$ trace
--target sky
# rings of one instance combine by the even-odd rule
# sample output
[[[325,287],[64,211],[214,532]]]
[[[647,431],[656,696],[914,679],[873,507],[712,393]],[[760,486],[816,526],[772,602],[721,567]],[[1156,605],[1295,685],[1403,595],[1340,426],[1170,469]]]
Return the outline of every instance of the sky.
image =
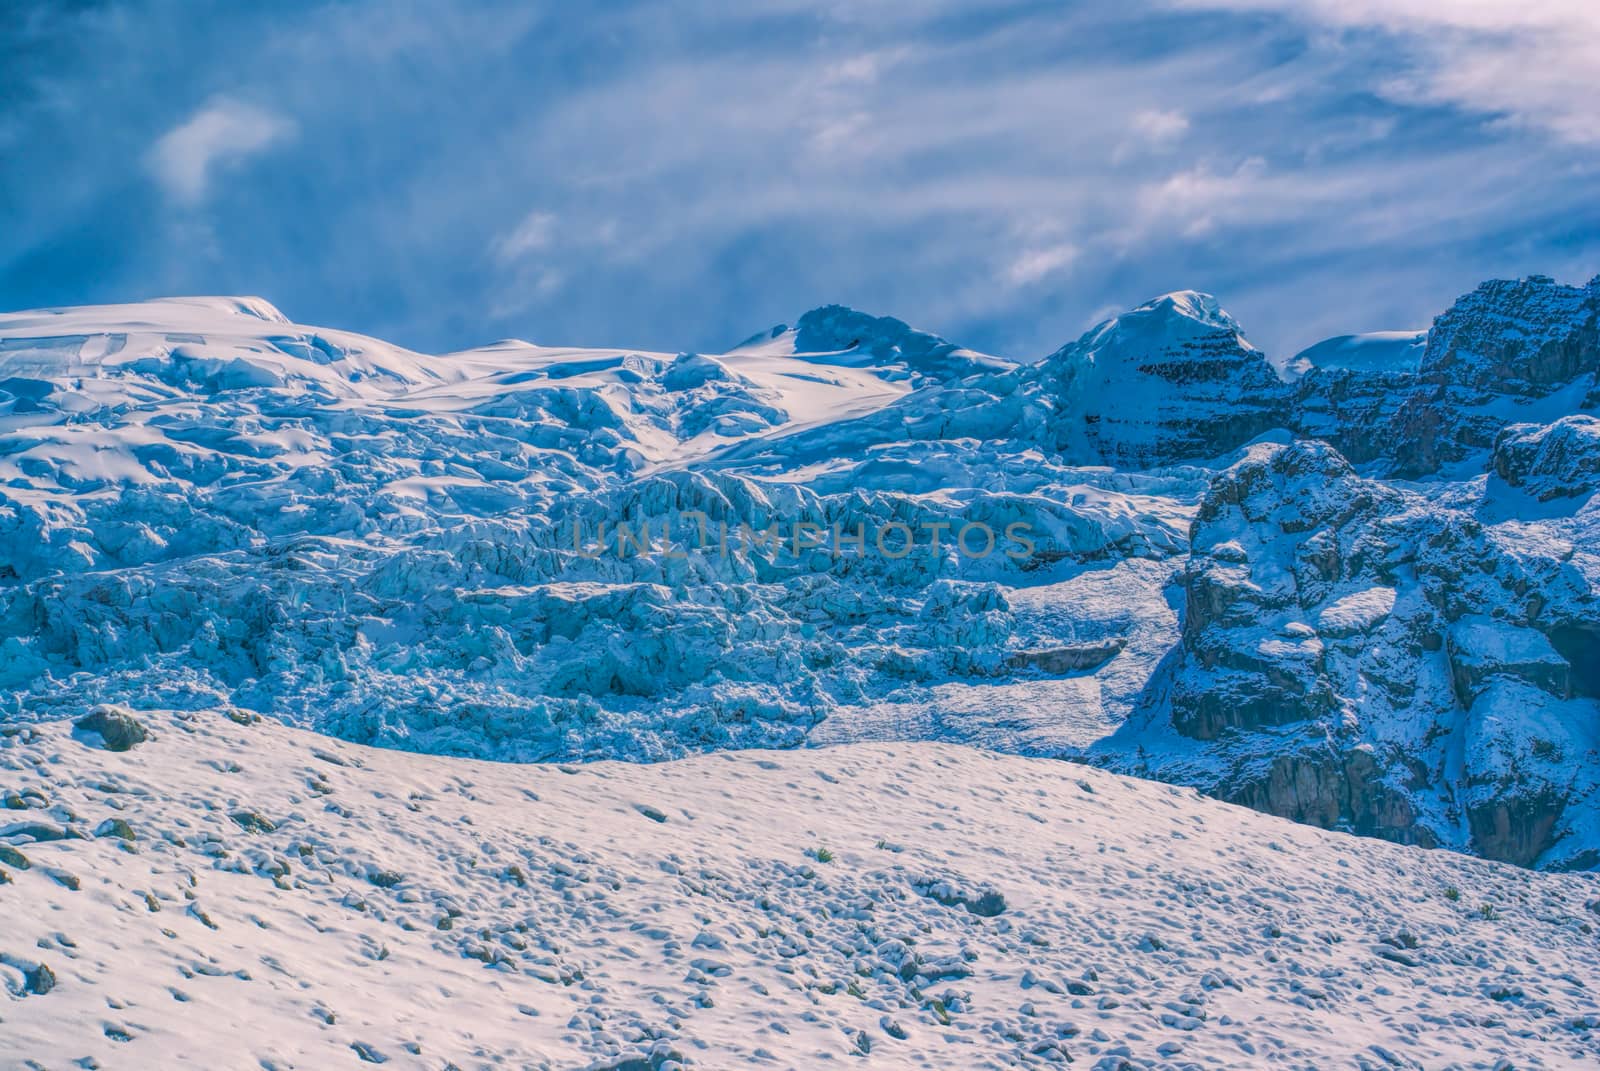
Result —
[[[260,294],[298,322],[352,329],[434,353],[515,337],[546,344],[716,351],[830,301],[897,317],[980,350],[1026,359],[1048,353],[1099,320],[1175,288],[1216,293],[1255,343],[1280,359],[1335,333],[1421,327],[1482,278],[1540,273],[1579,283],[1600,272],[1600,5],[1586,0],[1121,0],[1111,4],[1004,0],[679,0],[673,3],[341,0],[226,6],[139,0],[0,0],[0,310],[120,301],[181,294]]]

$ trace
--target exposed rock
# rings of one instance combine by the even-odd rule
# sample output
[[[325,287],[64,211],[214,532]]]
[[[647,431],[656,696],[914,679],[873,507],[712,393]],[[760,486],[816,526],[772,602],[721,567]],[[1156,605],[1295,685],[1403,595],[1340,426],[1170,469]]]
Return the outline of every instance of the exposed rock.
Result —
[[[20,791],[7,789],[0,800],[0,807],[9,810],[44,809],[49,807],[49,799],[36,788],[27,788]]]
[[[350,1047],[354,1050],[359,1060],[365,1063],[382,1064],[388,1062],[389,1058],[367,1043],[361,1042],[352,1042]]]
[[[1548,276],[1534,275],[1522,279],[1486,281],[1437,318],[1431,330],[1421,370],[1425,378],[1465,391],[1540,398],[1579,379],[1600,372],[1600,326],[1600,276],[1583,288],[1559,284]]]
[[[1565,701],[1527,679],[1514,675],[1515,666],[1507,665],[1507,674],[1494,676],[1472,702],[1467,712],[1464,750],[1465,780],[1462,796],[1475,850],[1490,858],[1525,865],[1536,863],[1564,834],[1560,821],[1585,793],[1585,783],[1592,771],[1592,726],[1596,712],[1594,703]]]
[[[1358,747],[1342,754],[1324,746],[1272,757],[1266,775],[1250,774],[1216,788],[1217,797],[1281,817],[1326,828],[1342,828],[1401,842],[1432,846],[1436,840],[1427,829],[1416,826],[1416,815],[1406,794],[1383,783],[1383,770],[1368,749]]]
[[[269,833],[275,831],[277,827],[273,821],[258,812],[242,808],[231,813],[229,817],[245,831],[252,833]]]
[[[989,885],[973,886],[951,878],[930,878],[915,879],[911,884],[917,893],[948,907],[959,907],[979,917],[995,917],[1005,912],[1008,906],[1005,897],[1000,891]]]
[[[1059,675],[1095,669],[1117,655],[1126,645],[1126,640],[1119,637],[1100,642],[1012,652],[1005,663],[1011,669],[1034,668],[1045,674]]]
[[[1510,800],[1488,799],[1470,806],[1467,811],[1475,849],[1488,858],[1525,866],[1534,863],[1553,841],[1554,831],[1568,801],[1562,795],[1538,794],[1531,796],[1520,796]]]
[[[1455,623],[1448,634],[1447,651],[1457,698],[1463,707],[1470,707],[1491,681],[1507,676],[1518,678],[1551,695],[1565,699],[1573,695],[1573,672],[1571,664],[1557,652],[1547,637],[1534,629],[1513,627],[1484,617],[1468,617]]]
[[[1496,474],[1513,486],[1522,488],[1542,502],[1565,497],[1593,495],[1600,487],[1600,418],[1575,413],[1547,425],[1517,424],[1503,429],[1495,440],[1492,464]]]
[[[1328,442],[1353,463],[1362,464],[1380,457],[1389,444],[1373,431],[1388,425],[1420,381],[1420,365],[1426,343],[1426,332],[1368,336],[1345,336],[1320,343],[1291,360],[1289,369],[1300,376],[1293,389],[1292,423],[1298,434]]]
[[[27,992],[33,995],[44,995],[49,993],[56,987],[57,981],[56,975],[47,964],[40,963],[25,972],[25,987]]]
[[[929,732],[1012,749],[1083,748],[1138,706],[1136,721],[1107,748],[1121,763],[1310,821],[1564,866],[1600,850],[1592,817],[1600,663],[1600,515],[1587,504],[1600,466],[1598,307],[1600,291],[1534,279],[1486,284],[1418,333],[1333,338],[1290,362],[1299,384],[1286,385],[1213,298],[1175,292],[1102,324],[1037,365],[983,356],[896,320],[829,305],[724,355],[549,350],[513,342],[443,359],[293,325],[231,301],[54,311],[0,325],[29,355],[27,376],[0,382],[0,409],[28,416],[0,433],[0,529],[0,722],[25,722],[114,700],[144,709],[217,707],[241,727],[261,713],[359,742],[504,760],[665,759],[708,748],[795,747],[826,733]],[[864,528],[858,550],[705,547],[707,528],[784,531]],[[147,736],[130,711],[106,706],[79,723],[84,742],[131,748]],[[79,835],[83,819],[24,791],[3,798],[38,834]],[[972,556],[958,531],[1029,531],[1026,551]],[[655,530],[650,553],[588,553],[622,522]],[[920,534],[918,553],[902,559],[865,550],[889,524]],[[33,728],[0,723],[0,749],[35,743]],[[233,820],[258,833],[273,823],[244,809]]]
[[[117,752],[126,752],[149,739],[148,733],[144,726],[125,708],[109,704],[102,704],[75,723],[75,728],[80,732],[99,736],[106,750]]]
[[[82,838],[82,831],[70,826],[64,826],[56,822],[42,819],[37,819],[23,822],[10,823],[0,827],[0,838],[22,838],[24,842],[35,842],[42,843]]]
[[[1543,275],[1488,282],[1459,300],[1434,322],[1419,373],[1419,382],[1388,423],[1374,434],[1393,474],[1412,478],[1435,472],[1478,451],[1489,451],[1506,425],[1526,420],[1536,411],[1530,407],[1561,394],[1568,410],[1600,405],[1600,327],[1600,278],[1581,288],[1562,285]]]
[[[118,818],[112,818],[104,821],[96,828],[95,833],[96,838],[112,837],[131,842],[136,841],[137,837],[131,825],[125,820]]]
[[[1600,723],[1591,659],[1600,649],[1600,631],[1593,628],[1600,560],[1575,567],[1573,546],[1557,538],[1532,538],[1522,526],[1489,526],[1456,509],[1360,476],[1328,444],[1306,441],[1252,447],[1243,460],[1216,478],[1193,523],[1181,645],[1146,691],[1140,713],[1098,750],[1129,771],[1192,782],[1207,792],[1285,817],[1411,843],[1452,845],[1518,864],[1566,865],[1582,847],[1562,848],[1570,823],[1600,795],[1600,759],[1593,748],[1593,726]],[[1183,744],[1161,745],[1162,728]]]
[[[1289,390],[1261,353],[1246,341],[1239,326],[1210,295],[1187,291],[1163,296],[1100,325],[1047,358],[1033,373],[1056,410],[1051,425],[1054,446],[1073,456],[1123,467],[1142,468],[1219,456],[1286,422]]]
[[[1313,624],[1319,604],[1350,591],[1359,594],[1384,580],[1368,550],[1349,556],[1343,550],[1362,546],[1369,525],[1387,509],[1399,508],[1397,494],[1357,479],[1344,458],[1320,443],[1299,443],[1289,447],[1256,447],[1245,460],[1217,478],[1199,510],[1192,535],[1193,553],[1185,573],[1184,651],[1196,671],[1179,675],[1171,692],[1172,722],[1183,734],[1202,740],[1216,739],[1226,728],[1257,729],[1331,717],[1339,704],[1326,664],[1327,646]]]

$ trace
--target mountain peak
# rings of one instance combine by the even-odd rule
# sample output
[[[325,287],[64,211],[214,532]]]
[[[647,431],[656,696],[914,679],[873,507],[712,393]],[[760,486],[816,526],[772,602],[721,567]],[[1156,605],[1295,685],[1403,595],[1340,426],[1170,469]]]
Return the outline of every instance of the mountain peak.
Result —
[[[1261,352],[1245,339],[1238,325],[1212,295],[1188,289],[1164,294],[1096,326],[1043,361],[1036,372],[1055,401],[1058,448],[1119,466],[1147,467],[1218,456],[1283,423],[1286,398],[1284,384]]]
[[[893,317],[877,316],[838,304],[829,304],[809,310],[800,317],[795,326],[797,353],[817,353],[861,351],[884,357],[897,352],[929,353],[941,350],[948,352],[956,347],[939,336],[911,328],[906,322]]]
[[[959,379],[979,373],[1005,371],[1015,367],[1015,362],[966,349],[938,335],[914,328],[896,317],[874,315],[840,304],[829,304],[811,309],[800,316],[792,329],[782,324],[750,337],[732,352],[755,351],[799,356],[822,363],[874,369],[881,377],[939,380]]]
[[[1238,330],[1238,324],[1222,307],[1217,298],[1210,294],[1193,290],[1180,290],[1161,295],[1137,307],[1129,314],[1154,313],[1164,316],[1178,316],[1221,329]]]

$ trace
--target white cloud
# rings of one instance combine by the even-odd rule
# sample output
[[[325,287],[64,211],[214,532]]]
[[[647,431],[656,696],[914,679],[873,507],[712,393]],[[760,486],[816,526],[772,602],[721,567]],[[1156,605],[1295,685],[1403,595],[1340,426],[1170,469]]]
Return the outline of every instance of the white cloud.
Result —
[[[1600,144],[1600,93],[1596,92],[1595,72],[1600,69],[1600,5],[1591,0],[1422,0],[1174,0],[1181,7],[1235,11],[1276,11],[1334,29],[1378,30],[1399,36],[1416,52],[1415,61],[1377,78],[1373,89],[1396,101],[1454,106],[1547,131],[1563,141],[1581,145]]]
[[[1137,197],[1137,220],[1158,230],[1174,227],[1187,238],[1208,234],[1223,222],[1261,222],[1270,209],[1265,161],[1254,157],[1241,162],[1231,172],[1218,173],[1203,164],[1171,175],[1141,188]]]
[[[524,313],[550,298],[562,289],[566,283],[566,276],[555,268],[520,268],[509,282],[501,287],[489,300],[488,313],[492,318],[506,318]]]
[[[556,218],[552,214],[536,211],[528,215],[511,231],[501,236],[493,243],[492,250],[496,258],[503,263],[517,260],[530,253],[541,251],[549,247],[553,241]]]
[[[1180,112],[1154,109],[1146,109],[1136,113],[1131,120],[1134,131],[1150,143],[1159,146],[1166,146],[1176,141],[1186,133],[1190,125],[1188,118]]]
[[[182,202],[194,203],[205,199],[215,169],[262,152],[293,137],[298,129],[293,121],[249,104],[226,98],[216,98],[159,139],[148,153],[147,164],[156,179],[171,197]]]
[[[1072,265],[1079,255],[1079,248],[1069,243],[1063,243],[1026,251],[1011,262],[1006,271],[1007,278],[1014,286],[1023,286],[1031,284],[1058,273]]]
[[[830,64],[823,72],[821,81],[825,84],[868,84],[876,82],[883,70],[902,59],[909,50],[899,49],[861,53]]]

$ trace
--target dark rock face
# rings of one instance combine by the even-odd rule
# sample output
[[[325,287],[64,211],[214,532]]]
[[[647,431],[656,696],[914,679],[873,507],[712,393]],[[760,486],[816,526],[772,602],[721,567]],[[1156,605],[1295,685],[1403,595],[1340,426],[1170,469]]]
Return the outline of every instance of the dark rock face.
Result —
[[[903,364],[913,378],[927,377],[936,380],[948,380],[981,373],[1003,371],[1011,367],[1011,363],[964,349],[936,335],[918,330],[893,317],[879,317],[840,305],[828,305],[806,312],[795,325],[795,349],[801,353],[855,353],[862,364],[887,365]]]
[[[1474,846],[1484,857],[1525,866],[1533,864],[1552,842],[1555,826],[1566,808],[1567,798],[1551,793],[1539,793],[1508,800],[1488,800],[1467,808]]]
[[[1127,642],[1119,637],[1099,642],[1013,652],[1006,660],[1007,668],[1014,669],[1034,668],[1044,674],[1059,675],[1096,669],[1121,652]]]
[[[126,752],[149,739],[145,727],[128,711],[114,705],[101,705],[75,723],[75,728],[81,732],[99,735],[107,750],[115,752]]]
[[[1434,322],[1417,370],[1315,369],[1296,388],[1293,421],[1298,432],[1330,442],[1357,463],[1380,461],[1382,470],[1405,479],[1425,476],[1494,447],[1507,424],[1552,418],[1539,410],[1552,404],[1566,411],[1600,405],[1600,277],[1583,287],[1564,286],[1543,275],[1487,282],[1461,298]]]
[[[1503,429],[1495,440],[1492,459],[1493,471],[1510,485],[1520,488],[1541,501],[1591,494],[1600,483],[1600,418],[1575,413],[1548,425],[1516,424]]]
[[[1421,367],[1424,378],[1466,391],[1540,398],[1582,376],[1593,376],[1600,368],[1600,336],[1597,332],[1597,317],[1600,313],[1600,277],[1583,287],[1563,286],[1547,276],[1532,276],[1523,279],[1486,281],[1435,320]]]
[[[1600,278],[1581,288],[1561,285],[1542,275],[1524,279],[1490,281],[1459,300],[1434,322],[1420,372],[1421,384],[1405,403],[1386,435],[1397,476],[1422,476],[1492,446],[1508,420],[1509,405],[1539,401],[1567,388],[1574,391],[1573,405],[1581,405],[1594,392],[1600,367]]]
[[[1573,687],[1579,695],[1600,700],[1600,620],[1587,624],[1557,625],[1547,632],[1550,643],[1572,667]]]
[[[1404,368],[1392,370],[1352,369],[1312,369],[1295,387],[1292,421],[1298,434],[1328,442],[1353,463],[1364,464],[1378,459],[1390,447],[1386,436],[1374,433],[1395,423],[1403,406],[1419,384],[1418,371]]]
[[[1340,455],[1321,444],[1303,443],[1287,448],[1260,448],[1246,461],[1218,477],[1200,508],[1192,535],[1194,551],[1184,577],[1186,600],[1183,652],[1193,671],[1179,676],[1172,689],[1172,722],[1179,732],[1198,740],[1215,740],[1227,729],[1254,730],[1322,719],[1332,716],[1339,705],[1326,662],[1327,646],[1305,618],[1304,606],[1339,583],[1359,580],[1368,563],[1364,555],[1341,557],[1340,546],[1359,546],[1362,529],[1385,503],[1394,509],[1399,498],[1379,485],[1359,481]],[[1277,531],[1277,546],[1253,547],[1236,537],[1265,527]],[[1284,558],[1270,576],[1251,564],[1267,552]],[[1273,619],[1282,622],[1272,635],[1262,636],[1262,624]],[[1295,514],[1283,508],[1289,500],[1301,506]]]
[[[1538,277],[1485,283],[1436,319],[1419,362],[1399,348],[1349,356],[1361,338],[1333,340],[1305,363],[1292,400],[1295,431],[1343,451],[1366,471],[1411,479],[1481,461],[1497,479],[1486,493],[1522,512],[1507,486],[1551,507],[1556,523],[1489,522],[1478,516],[1506,517],[1506,506],[1477,510],[1467,495],[1446,508],[1427,489],[1418,494],[1361,477],[1333,450],[1308,445],[1265,449],[1216,478],[1194,523],[1182,643],[1167,678],[1148,695],[1152,715],[1177,734],[1206,744],[1212,773],[1188,772],[1220,795],[1282,816],[1422,843],[1455,843],[1491,858],[1527,865],[1572,866],[1595,854],[1562,844],[1600,800],[1594,726],[1600,723],[1600,535],[1582,502],[1600,491],[1600,418],[1575,411],[1600,405],[1600,279],[1576,288]]]
[[[1145,468],[1219,456],[1272,429],[1286,425],[1289,390],[1261,353],[1246,341],[1238,324],[1208,295],[1182,291],[1159,298],[1095,328],[1046,359],[1032,371],[1040,394],[1053,408],[1049,437],[1052,446],[1072,456],[1128,468]]]
[[[1600,759],[1591,742],[1600,714],[1590,662],[1599,651],[1600,560],[1576,560],[1571,544],[1492,526],[1419,495],[1359,475],[1324,442],[1253,446],[1238,464],[1216,477],[1195,519],[1186,574],[1182,642],[1146,691],[1140,712],[1104,747],[1114,766],[1189,783],[1220,797],[1295,820],[1418,844],[1468,847],[1488,857],[1528,865],[1568,865],[1562,842],[1583,812],[1600,802]],[[1126,761],[1134,742],[1140,759]]]
[[[1468,617],[1454,623],[1446,639],[1446,650],[1456,697],[1463,707],[1469,707],[1481,697],[1495,681],[1507,678],[1520,680],[1548,694],[1564,699],[1572,698],[1574,668],[1555,648],[1546,636],[1534,629],[1513,627],[1490,618]]]
[[[1342,754],[1332,749],[1311,747],[1299,752],[1273,757],[1264,776],[1248,776],[1236,784],[1223,784],[1216,792],[1219,798],[1281,817],[1325,828],[1341,828],[1398,842],[1430,847],[1437,843],[1430,831],[1416,824],[1416,814],[1406,794],[1383,783],[1384,770],[1369,750],[1358,748]]]

